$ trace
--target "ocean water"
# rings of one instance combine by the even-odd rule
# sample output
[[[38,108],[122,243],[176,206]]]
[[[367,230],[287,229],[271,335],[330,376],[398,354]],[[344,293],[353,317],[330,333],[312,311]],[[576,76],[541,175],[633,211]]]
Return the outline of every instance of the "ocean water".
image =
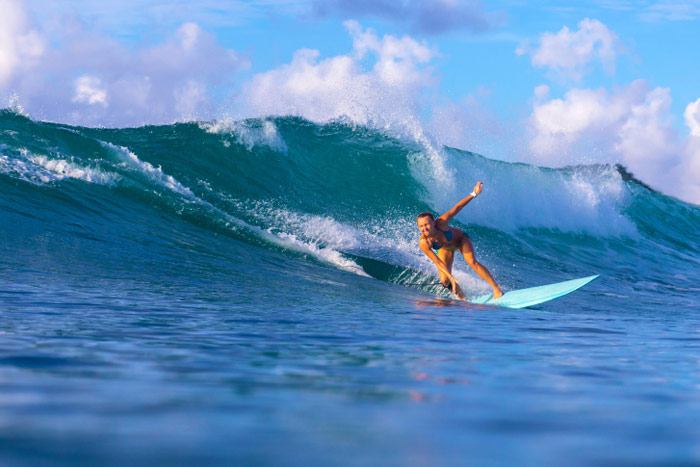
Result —
[[[126,129],[91,129],[36,121],[11,110],[0,111],[0,455],[3,465],[89,464],[370,465],[482,465],[699,464],[700,453],[700,208],[652,191],[621,167],[601,165],[550,169],[502,162],[416,138],[401,137],[342,121],[318,124],[294,117],[187,123]],[[461,212],[453,223],[470,234],[478,257],[507,291],[599,273],[602,277],[571,295],[530,309],[510,310],[456,302],[437,282],[435,268],[417,247],[416,213],[423,211],[443,212],[468,193],[479,179],[485,192]],[[477,296],[490,290],[459,257],[454,272],[468,295]]]

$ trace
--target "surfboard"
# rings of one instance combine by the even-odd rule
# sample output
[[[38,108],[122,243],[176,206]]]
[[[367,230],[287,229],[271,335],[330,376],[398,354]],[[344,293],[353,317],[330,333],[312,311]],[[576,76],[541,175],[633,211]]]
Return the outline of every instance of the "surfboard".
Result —
[[[472,303],[498,306],[510,308],[522,308],[539,304],[555,299],[568,294],[584,286],[599,276],[599,274],[587,277],[534,287],[505,292],[503,296],[495,300],[492,299],[493,294],[484,295],[468,301]]]

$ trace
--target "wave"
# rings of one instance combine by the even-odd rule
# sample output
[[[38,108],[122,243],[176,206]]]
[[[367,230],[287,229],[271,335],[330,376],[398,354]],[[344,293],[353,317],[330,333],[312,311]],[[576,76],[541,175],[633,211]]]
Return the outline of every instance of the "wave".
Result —
[[[700,256],[697,228],[700,223],[700,209],[653,191],[620,166],[594,165],[554,169],[497,161],[466,151],[440,146],[422,137],[397,137],[339,120],[321,125],[295,117],[186,123],[125,129],[93,129],[35,121],[26,116],[7,110],[0,112],[0,184],[3,200],[0,221],[7,226],[21,218],[42,219],[43,229],[76,224],[96,233],[105,229],[122,233],[124,250],[149,242],[132,221],[137,218],[146,225],[160,225],[164,256],[173,243],[195,256],[211,238],[228,238],[233,254],[247,245],[284,255],[292,261],[331,266],[358,275],[401,284],[423,284],[423,290],[436,291],[433,265],[417,249],[416,213],[424,211],[443,212],[471,191],[477,180],[485,183],[483,194],[458,215],[454,223],[473,237],[479,258],[506,283],[519,284],[523,277],[565,271],[580,273],[620,270],[619,263],[628,263],[653,250],[667,268],[682,272],[697,266]],[[455,273],[467,288],[479,294],[486,286],[461,263]],[[189,228],[196,240],[183,245],[180,238]],[[71,230],[61,233],[80,241]],[[176,229],[163,221],[180,223]]]

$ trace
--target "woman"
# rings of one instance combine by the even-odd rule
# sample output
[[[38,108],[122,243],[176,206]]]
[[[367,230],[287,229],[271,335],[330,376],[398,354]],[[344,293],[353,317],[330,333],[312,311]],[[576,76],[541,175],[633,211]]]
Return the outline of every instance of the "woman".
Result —
[[[459,202],[450,210],[436,219],[430,211],[419,214],[417,221],[418,227],[422,234],[419,241],[420,248],[437,266],[440,276],[440,280],[444,287],[450,290],[462,300],[467,299],[455,277],[451,274],[454,258],[454,253],[457,249],[462,253],[468,265],[478,273],[480,277],[487,281],[492,287],[494,291],[494,299],[501,297],[503,293],[487,269],[475,259],[473,246],[468,236],[459,229],[448,225],[450,220],[463,208],[482,191],[483,183],[479,181],[470,195]]]

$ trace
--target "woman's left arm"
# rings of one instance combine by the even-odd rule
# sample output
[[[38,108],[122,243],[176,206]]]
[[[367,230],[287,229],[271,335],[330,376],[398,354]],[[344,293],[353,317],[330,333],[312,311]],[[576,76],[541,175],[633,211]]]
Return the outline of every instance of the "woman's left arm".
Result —
[[[438,220],[442,220],[448,222],[453,218],[473,199],[482,191],[483,183],[481,182],[477,182],[472,193],[468,196],[460,201],[450,210],[439,217]]]

